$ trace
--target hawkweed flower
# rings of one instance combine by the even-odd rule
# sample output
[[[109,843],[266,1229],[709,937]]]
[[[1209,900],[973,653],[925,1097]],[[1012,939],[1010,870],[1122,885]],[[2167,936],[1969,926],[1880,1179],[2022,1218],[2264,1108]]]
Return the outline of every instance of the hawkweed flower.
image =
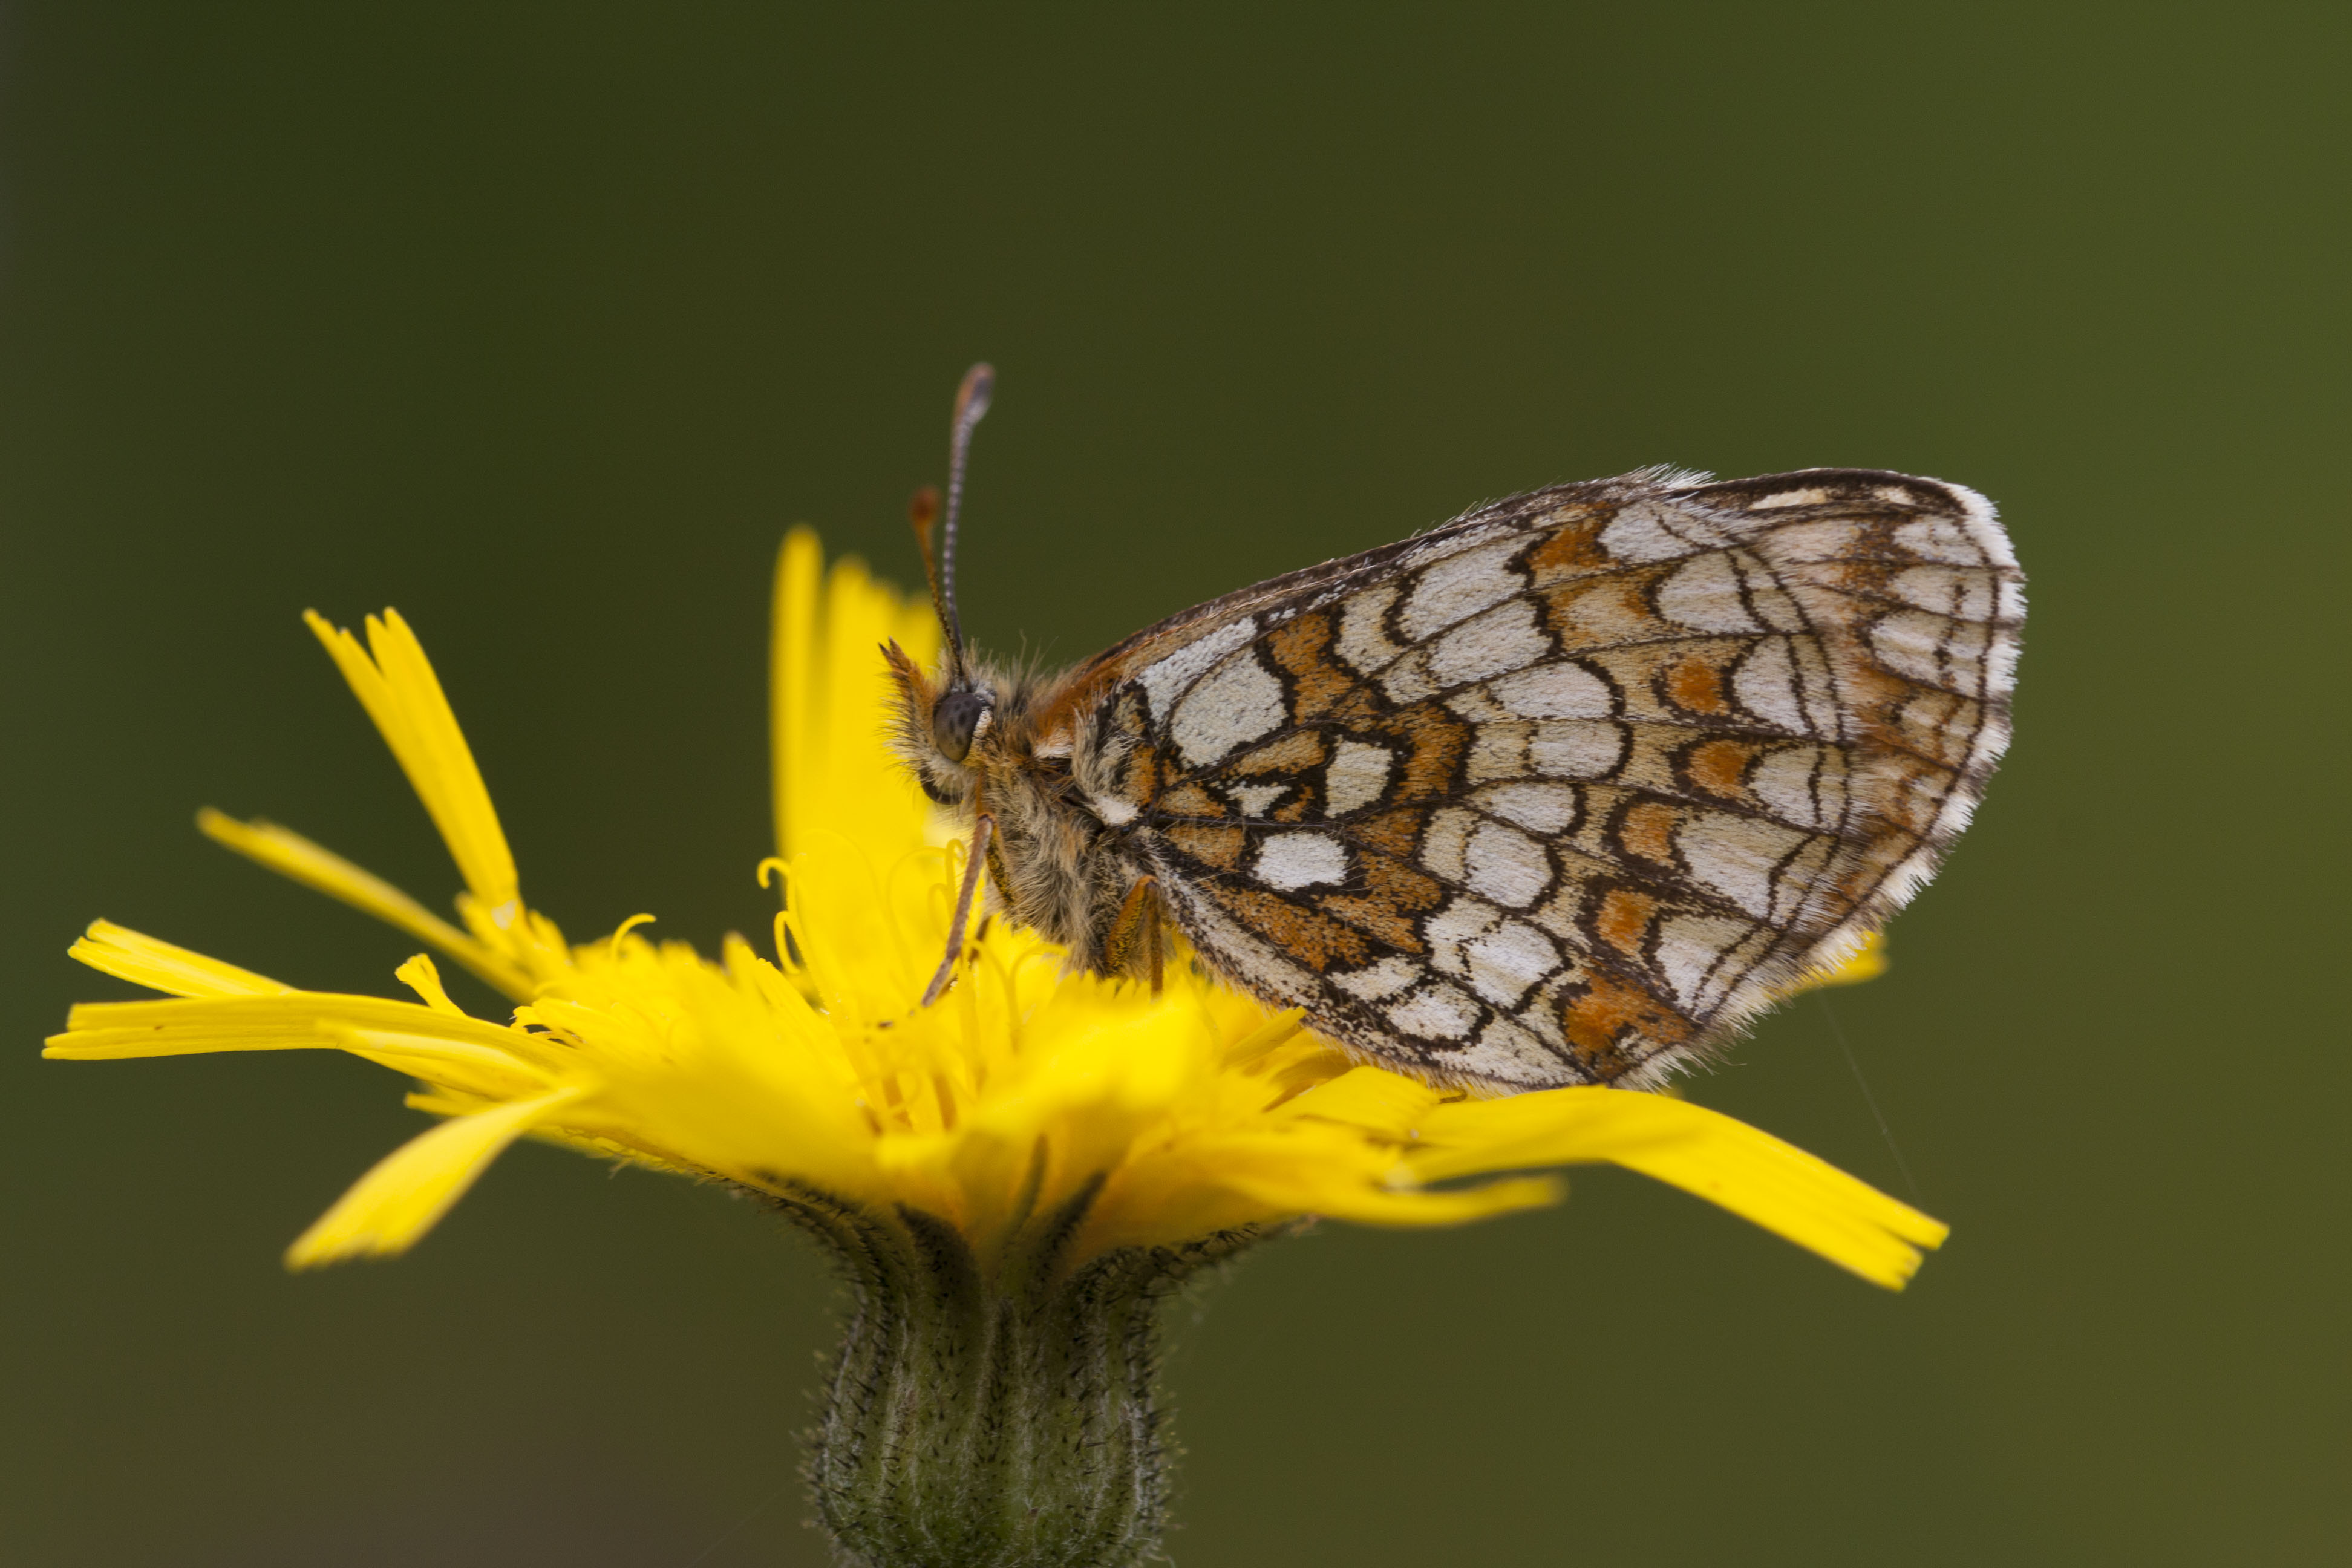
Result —
[[[884,638],[933,655],[934,620],[848,561],[825,576],[814,536],[789,539],[777,573],[773,654],[774,801],[780,856],[758,868],[782,894],[764,950],[730,936],[716,961],[641,933],[642,916],[579,946],[523,900],[512,855],[453,711],[411,628],[393,611],[367,621],[366,640],[308,617],[439,827],[465,882],[455,921],[288,828],[203,813],[203,830],[244,855],[398,927],[428,949],[396,970],[409,999],[309,992],[100,920],[71,950],[83,962],[169,998],[78,1005],[47,1055],[83,1060],[235,1050],[340,1048],[415,1079],[407,1103],[440,1120],[368,1172],[289,1249],[292,1268],[400,1253],[419,1240],[509,1144],[522,1135],[734,1188],[797,1223],[838,1261],[855,1297],[813,1437],[808,1471],[820,1516],[850,1560],[879,1565],[1123,1565],[1150,1553],[1161,1530],[1168,1478],[1155,1391],[1156,1307],[1188,1275],[1317,1216],[1387,1226],[1455,1225],[1558,1200],[1553,1166],[1606,1161],[1712,1200],[1882,1287],[1899,1289],[1946,1227],[1780,1140],[1675,1097],[1591,1087],[1475,1100],[1351,1060],[1301,1026],[1176,963],[1162,991],[1064,973],[1056,949],[995,921],[972,934],[955,986],[931,1008],[917,1005],[946,932],[961,856],[883,748]],[[515,1003],[509,1018],[472,1016],[445,992],[435,955],[467,970]]]

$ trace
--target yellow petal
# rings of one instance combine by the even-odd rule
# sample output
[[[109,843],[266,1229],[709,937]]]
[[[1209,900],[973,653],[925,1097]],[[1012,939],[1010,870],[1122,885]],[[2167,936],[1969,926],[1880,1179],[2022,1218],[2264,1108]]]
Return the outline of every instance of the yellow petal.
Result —
[[[1575,1088],[1436,1106],[1420,1122],[1423,1142],[1407,1154],[1409,1166],[1423,1182],[1493,1171],[1581,1163],[1609,1163],[1633,1169],[1701,1196],[1885,1288],[1900,1289],[1917,1268],[1924,1250],[1940,1246],[1949,1227],[1804,1152],[1730,1117],[1681,1100],[1652,1094],[1598,1088]]]
[[[1376,1068],[1360,1065],[1333,1079],[1309,1088],[1286,1102],[1279,1113],[1336,1121],[1350,1127],[1391,1137],[1402,1137],[1442,1099],[1439,1091],[1411,1079]]]
[[[812,653],[815,642],[818,586],[822,571],[822,549],[814,531],[804,527],[790,531],[779,556],[772,605],[771,682],[771,753],[776,853],[789,857],[803,842],[796,828],[805,814],[795,787],[801,776],[800,764],[812,755],[810,748],[815,667]]]
[[[519,893],[514,861],[475,761],[434,670],[414,634],[397,612],[387,609],[382,617],[368,617],[369,649],[363,650],[350,631],[333,627],[314,612],[306,612],[306,621],[335,661],[390,747],[440,832],[474,897],[493,912],[517,903]]]
[[[436,968],[426,954],[415,954],[395,970],[395,976],[417,994],[420,999],[436,1012],[457,1017],[469,1016],[448,997]]]
[[[102,920],[93,921],[84,936],[70,945],[68,954],[96,969],[130,982],[182,997],[220,997],[281,994],[293,990],[283,984]]]
[[[478,1042],[384,1030],[328,1027],[323,1030],[342,1050],[430,1084],[438,1089],[470,1095],[488,1102],[499,1102],[543,1092],[558,1073],[543,1063],[530,1063],[510,1051]]]
[[[199,829],[220,844],[268,868],[386,922],[441,951],[503,994],[520,1001],[532,994],[533,984],[520,967],[433,913],[404,891],[298,834],[267,821],[240,822],[209,807],[198,813]]]
[[[446,1121],[414,1139],[373,1167],[290,1247],[285,1258],[289,1268],[302,1269],[352,1258],[399,1255],[423,1237],[508,1145],[537,1121],[587,1092],[582,1087],[571,1087]]]
[[[772,737],[779,854],[789,857],[809,847],[818,828],[841,834],[872,852],[891,856],[920,840],[929,810],[911,779],[880,742],[891,692],[878,645],[895,639],[919,666],[936,659],[940,639],[930,607],[876,582],[855,558],[839,561],[820,587],[822,552],[812,531],[796,528],[787,539],[777,566],[772,632]]]
[[[44,1056],[63,1059],[100,1059],[270,1049],[350,1048],[355,1032],[379,1031],[400,1039],[411,1053],[443,1047],[457,1060],[470,1061],[481,1048],[542,1072],[562,1067],[570,1058],[562,1044],[513,1028],[460,1016],[453,1017],[419,1004],[382,998],[296,991],[274,994],[79,1005],[69,1011],[68,1030],[46,1042]]]
[[[1889,966],[1883,931],[1868,933],[1843,956],[1823,967],[1808,972],[1779,994],[1782,998],[1794,996],[1811,990],[1863,984],[1884,975]]]

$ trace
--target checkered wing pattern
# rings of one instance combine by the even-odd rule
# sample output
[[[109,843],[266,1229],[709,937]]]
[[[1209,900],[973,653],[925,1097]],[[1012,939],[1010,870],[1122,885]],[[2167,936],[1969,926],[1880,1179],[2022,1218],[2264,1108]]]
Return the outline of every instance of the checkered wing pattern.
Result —
[[[1660,472],[1534,492],[1485,507],[1416,539],[1260,584],[1139,634],[1087,666],[1078,686],[1105,777],[1102,804],[1158,879],[1176,922],[1218,970],[1359,1051],[1437,1080],[1508,1088],[1661,1081],[1809,969],[1834,961],[1917,890],[1965,825],[2004,745],[2022,603],[2021,571],[1988,502],[1965,488],[1891,472],[1815,470],[1715,484]]]

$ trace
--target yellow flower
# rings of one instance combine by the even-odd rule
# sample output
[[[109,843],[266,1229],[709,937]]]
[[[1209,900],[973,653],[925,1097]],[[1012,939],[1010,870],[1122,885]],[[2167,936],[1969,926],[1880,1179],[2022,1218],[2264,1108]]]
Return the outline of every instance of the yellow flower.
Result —
[[[1899,1289],[1946,1227],[1769,1135],[1675,1098],[1591,1087],[1470,1100],[1349,1059],[1282,1015],[1175,966],[1164,994],[1060,973],[1056,950],[997,921],[972,941],[961,983],[934,1008],[915,1005],[944,934],[961,845],[941,845],[919,795],[881,748],[883,637],[925,657],[938,643],[929,616],[845,561],[824,581],[813,536],[790,539],[778,571],[773,669],[776,827],[786,858],[762,865],[786,889],[767,954],[730,937],[717,963],[624,927],[577,948],[521,900],[514,861],[463,735],[419,643],[395,612],[368,621],[366,642],[309,617],[424,802],[465,879],[457,927],[387,884],[283,827],[203,814],[204,831],[248,857],[394,924],[520,1003],[509,1022],[468,1016],[447,998],[431,958],[419,954],[396,972],[416,1001],[305,992],[101,921],[71,951],[86,963],[179,999],[79,1005],[46,1054],[74,1060],[301,1047],[345,1049],[421,1080],[410,1104],[446,1118],[373,1170],[291,1247],[294,1267],[406,1249],[514,1138],[533,1133],[605,1156],[740,1185],[790,1205],[815,1195],[855,1211],[933,1215],[966,1237],[984,1269],[1032,1242],[1035,1227],[1078,1214],[1060,1266],[1316,1215],[1384,1225],[1453,1224],[1555,1200],[1555,1179],[1517,1174],[1465,1186],[1459,1180],[1589,1162],[1618,1163],[1714,1201],[1880,1285]]]

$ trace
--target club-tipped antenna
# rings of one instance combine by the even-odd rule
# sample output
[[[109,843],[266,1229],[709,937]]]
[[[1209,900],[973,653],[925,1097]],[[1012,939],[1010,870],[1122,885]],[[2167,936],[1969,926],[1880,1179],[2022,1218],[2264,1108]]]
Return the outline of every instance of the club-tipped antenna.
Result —
[[[934,597],[957,677],[963,675],[963,643],[955,593],[957,536],[970,446],[974,428],[990,409],[994,376],[992,366],[984,362],[972,365],[963,378],[957,394],[951,421],[950,463],[944,517],[933,580]],[[928,536],[928,525],[918,522],[919,531]]]
[[[944,596],[933,532],[940,511],[941,496],[938,486],[926,484],[919,488],[910,499],[908,509],[909,521],[918,542],[935,613],[945,634],[953,672],[961,678],[962,668],[955,617],[950,602]]]

